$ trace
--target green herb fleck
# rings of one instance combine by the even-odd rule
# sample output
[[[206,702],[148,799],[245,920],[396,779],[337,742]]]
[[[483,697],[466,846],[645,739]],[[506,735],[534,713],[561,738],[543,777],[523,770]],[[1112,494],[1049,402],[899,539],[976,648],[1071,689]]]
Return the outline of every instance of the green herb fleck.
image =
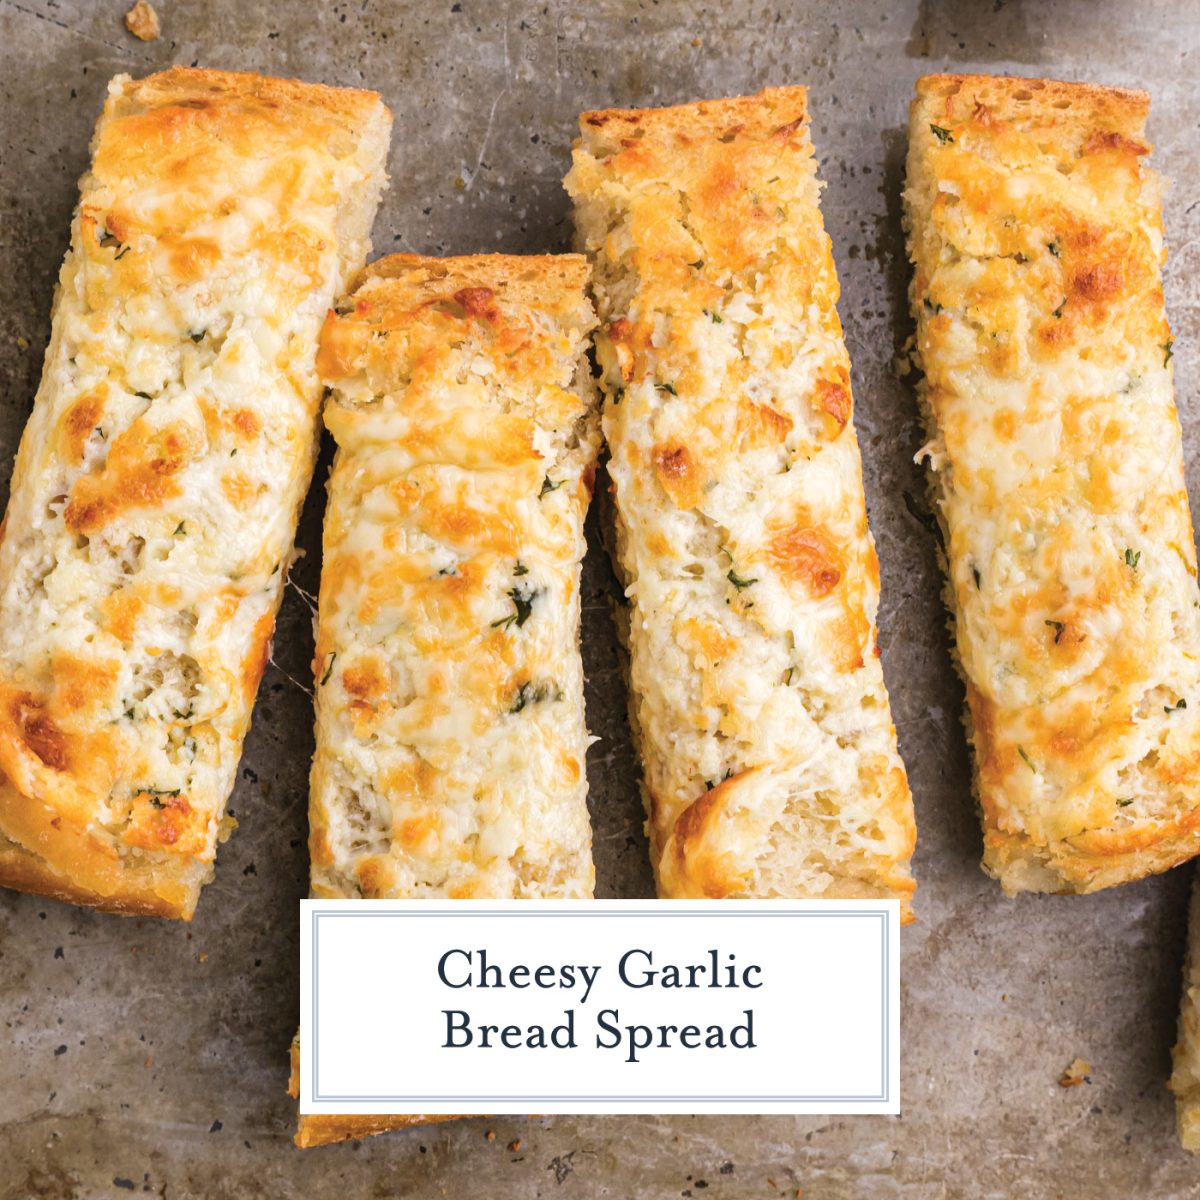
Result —
[[[182,536],[186,535],[186,521],[180,521],[174,531],[173,536]]]
[[[513,702],[508,711],[514,714],[519,713],[532,704],[540,703],[550,699],[556,700],[561,699],[562,693],[558,685],[551,683],[543,683],[535,685],[531,682],[527,681],[522,683]]]
[[[1124,808],[1132,805],[1134,801],[1133,797],[1123,797],[1116,800],[1117,807]]]
[[[529,618],[531,614],[534,600],[540,592],[519,586],[509,590],[507,594],[514,604],[514,612],[491,623],[492,628],[507,628],[515,624],[517,628],[521,628]]]
[[[699,270],[703,268],[705,260],[701,259],[687,264],[694,270]]]
[[[337,652],[334,652],[330,658],[326,669],[320,681],[320,686],[324,686],[328,682],[331,677],[333,669],[337,656]]]
[[[1124,562],[1133,569],[1137,571],[1142,551],[1134,552],[1131,548],[1126,548],[1124,554]]]
[[[1030,757],[1025,750],[1024,747],[1019,745],[1017,748],[1020,756],[1029,768],[1032,771],[1036,774],[1038,773],[1037,769]]]
[[[518,559],[513,573],[515,577],[521,577],[527,575],[529,572],[529,568]]]
[[[151,400],[152,396],[148,393],[143,391],[138,391],[133,394],[137,397],[147,400]]]
[[[943,310],[943,305],[932,301],[929,297],[924,297],[923,302],[924,308],[929,312],[935,315],[940,314]]]
[[[625,396],[626,389],[622,386],[615,389],[612,394],[612,404],[615,406],[619,405]]]
[[[705,315],[709,317],[714,324],[723,324],[723,319],[719,314],[712,310],[704,309],[703,311]]]
[[[1064,297],[1057,308],[1053,310],[1052,315],[1057,319],[1061,319],[1066,303],[1066,298]]]
[[[148,796],[152,805],[156,809],[165,809],[166,806],[159,797],[178,798],[181,794],[181,789],[140,788],[138,794]]]
[[[728,580],[736,589],[740,591],[759,581],[757,578],[752,578],[746,579],[739,576],[732,567],[727,574]]]
[[[549,476],[545,476],[539,493],[539,499],[563,486],[563,481],[552,481]]]
[[[192,342],[197,344],[203,340],[207,331],[202,330],[198,332],[189,332],[188,335]]]
[[[1161,346],[1164,352],[1164,367],[1169,363],[1173,356],[1173,339],[1168,339],[1168,341]]]
[[[666,382],[657,382],[655,385],[656,389],[667,392],[673,396],[678,395],[674,384]]]
[[[1061,246],[1058,240],[1056,239],[1047,244],[1047,248],[1052,255],[1057,258],[1061,256]]]
[[[978,568],[972,565],[972,573],[977,590],[981,587],[981,574]]]
[[[131,247],[128,245],[123,245],[114,256],[114,261],[118,261],[131,251]]]
[[[1174,706],[1164,706],[1164,712],[1168,714],[1174,711],[1185,709],[1187,708],[1187,703],[1186,698],[1181,698]]]
[[[930,130],[941,144],[953,143],[954,139],[949,129],[930,123]]]
[[[1065,628],[1065,624],[1056,620],[1047,619],[1044,623],[1055,630],[1054,641],[1056,645],[1060,643]]]

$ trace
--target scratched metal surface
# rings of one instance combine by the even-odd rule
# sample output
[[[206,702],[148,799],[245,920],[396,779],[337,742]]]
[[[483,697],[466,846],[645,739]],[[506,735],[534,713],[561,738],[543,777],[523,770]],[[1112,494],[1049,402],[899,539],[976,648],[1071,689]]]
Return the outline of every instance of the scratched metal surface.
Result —
[[[1200,228],[1195,75],[1200,13],[1188,0],[985,0],[756,3],[476,0],[387,3],[161,2],[164,38],[144,46],[123,31],[121,1],[0,0],[0,500],[38,378],[55,275],[106,79],[180,61],[378,88],[396,113],[391,186],[375,228],[378,252],[555,251],[568,243],[567,203],[560,187],[576,113],[589,106],[663,103],[787,82],[809,83],[828,222],[838,257],[870,506],[883,569],[882,648],[919,817],[917,924],[904,937],[903,1118],[576,1118],[468,1120],[304,1153],[290,1145],[295,1110],[284,1094],[287,1045],[297,1022],[297,901],[306,891],[305,783],[311,745],[309,700],[288,678],[304,678],[311,653],[309,611],[289,593],[232,806],[240,822],[191,926],[113,918],[6,892],[0,900],[0,1197],[66,1200],[143,1193],[165,1197],[610,1196],[990,1198],[1200,1197],[1200,1169],[1176,1148],[1166,1079],[1179,985],[1187,870],[1093,897],[1003,899],[977,868],[979,845],[931,545],[903,508],[919,440],[912,397],[889,364],[908,331],[898,210],[906,104],[914,77],[933,68],[984,69],[1143,85],[1153,89],[1156,165],[1176,182],[1167,199],[1168,291],[1192,497],[1200,468],[1192,393],[1200,366]],[[600,737],[589,762],[601,895],[650,895],[622,688],[605,600],[606,567],[595,543],[586,571],[585,636],[590,726]],[[298,584],[316,591],[321,491],[304,512]],[[1092,1063],[1090,1083],[1067,1090],[1055,1082],[1076,1055]]]

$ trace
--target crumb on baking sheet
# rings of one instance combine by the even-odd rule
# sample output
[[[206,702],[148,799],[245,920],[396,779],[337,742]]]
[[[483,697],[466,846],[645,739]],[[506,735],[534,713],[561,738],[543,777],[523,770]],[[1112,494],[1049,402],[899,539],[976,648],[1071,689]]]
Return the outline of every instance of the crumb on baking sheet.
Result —
[[[138,0],[125,15],[124,20],[125,26],[132,35],[144,42],[153,41],[160,36],[161,30],[159,18],[155,9],[145,0]]]
[[[1058,1081],[1060,1087],[1067,1088],[1077,1086],[1085,1082],[1090,1082],[1091,1063],[1076,1057],[1067,1067]]]

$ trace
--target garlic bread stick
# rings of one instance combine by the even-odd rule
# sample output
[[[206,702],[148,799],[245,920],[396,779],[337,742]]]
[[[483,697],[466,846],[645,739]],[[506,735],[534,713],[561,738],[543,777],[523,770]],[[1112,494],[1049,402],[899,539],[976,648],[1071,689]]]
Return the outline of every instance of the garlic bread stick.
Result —
[[[1008,891],[1090,892],[1172,867],[1200,850],[1200,601],[1162,286],[1163,242],[1158,178],[1144,164],[1145,93],[1042,80],[936,75],[919,81],[911,112],[906,201],[921,399],[930,439],[923,452],[945,541],[948,604],[954,617],[958,665],[966,684],[969,730],[984,831],[984,868]]]
[[[587,264],[580,256],[429,258],[396,254],[369,267],[325,329],[319,365],[332,393],[324,419],[338,446],[328,491],[315,663],[317,722],[310,799],[313,896],[361,898],[588,898],[594,886],[585,764],[587,742],[579,636],[583,530],[599,443],[596,393],[585,354],[594,319],[585,291]],[[298,1144],[312,1145],[434,1118],[301,1116]]]
[[[909,917],[914,812],[893,726],[876,643],[879,568],[868,530],[846,352],[836,308],[838,282],[818,203],[819,190],[803,88],[777,88],[752,96],[649,110],[584,113],[566,186],[574,202],[579,245],[593,260],[605,397],[604,415],[617,520],[617,568],[627,588],[632,720],[641,750],[651,852],[660,894],[666,897],[895,897]]]
[[[381,186],[391,117],[376,94],[238,74],[176,68],[143,80],[115,77],[99,122],[59,284],[42,380],[18,453],[0,547],[0,884],[115,911],[190,918],[213,861],[289,563],[298,513],[312,473],[321,387],[316,374],[317,342],[327,308],[364,259]]]

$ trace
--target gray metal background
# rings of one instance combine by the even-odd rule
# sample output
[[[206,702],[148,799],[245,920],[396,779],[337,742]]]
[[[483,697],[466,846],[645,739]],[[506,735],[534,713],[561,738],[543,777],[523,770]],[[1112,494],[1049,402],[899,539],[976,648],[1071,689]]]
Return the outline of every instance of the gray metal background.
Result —
[[[287,1046],[297,1022],[297,900],[306,892],[305,787],[311,744],[309,699],[287,677],[306,678],[311,651],[309,610],[289,593],[232,805],[240,822],[191,926],[107,916],[0,892],[0,1195],[7,1197],[305,1197],[621,1196],[875,1198],[1200,1197],[1200,1166],[1177,1149],[1166,1079],[1177,1005],[1188,869],[1091,897],[1004,899],[978,868],[979,841],[931,544],[903,507],[903,490],[920,488],[911,460],[919,442],[913,398],[890,366],[908,331],[899,207],[907,98],[919,73],[950,67],[1144,85],[1154,92],[1155,164],[1175,183],[1167,198],[1168,293],[1192,497],[1200,483],[1194,389],[1200,368],[1200,156],[1197,149],[1199,10],[1190,0],[920,0],[748,3],[486,0],[283,4],[267,0],[160,0],[164,39],[144,46],[123,31],[124,1],[0,0],[0,500],[39,374],[52,292],[106,79],[185,62],[378,88],[396,114],[389,190],[375,227],[377,252],[545,251],[566,248],[570,231],[562,179],[577,113],[584,107],[665,103],[795,81],[810,84],[814,136],[827,182],[823,203],[839,266],[872,522],[883,566],[883,659],[919,816],[917,925],[904,932],[903,1118],[481,1118],[302,1153],[291,1146],[295,1107],[284,1095]],[[586,574],[584,641],[590,726],[601,739],[589,761],[600,895],[651,895],[611,624],[604,601],[608,569],[594,543]],[[303,518],[298,584],[316,591],[322,490],[314,490]],[[1056,1079],[1076,1055],[1093,1064],[1089,1084],[1062,1090]],[[363,1006],[385,1037],[402,1007]]]

